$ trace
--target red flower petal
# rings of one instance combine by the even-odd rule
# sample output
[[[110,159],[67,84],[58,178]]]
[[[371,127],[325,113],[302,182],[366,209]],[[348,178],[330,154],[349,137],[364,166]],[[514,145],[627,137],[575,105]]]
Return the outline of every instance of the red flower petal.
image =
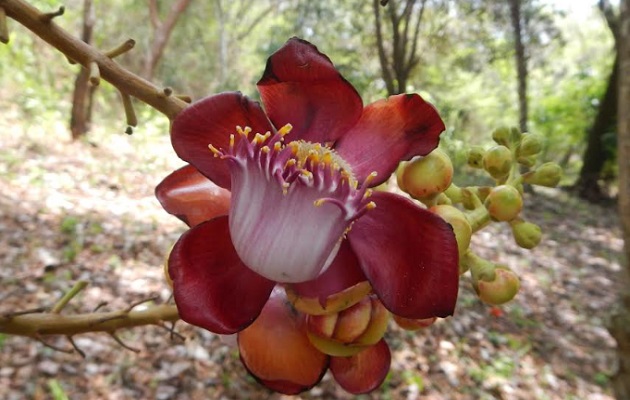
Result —
[[[432,151],[438,145],[440,133],[445,129],[444,124],[434,107],[425,101],[417,94],[403,94],[389,97],[366,106],[358,123],[340,139],[335,148],[344,159],[350,164],[355,175],[359,181],[364,180],[371,172],[376,171],[378,175],[371,185],[375,186],[385,181],[395,169],[401,160],[408,160],[417,155],[425,155]]]
[[[306,41],[296,38],[292,38],[269,58],[263,76],[257,84],[266,111],[274,125],[278,128],[288,123],[292,124],[293,130],[286,138],[287,142],[298,139],[320,143],[333,142],[343,135],[359,120],[363,107],[362,100],[352,85],[341,76],[327,56],[319,52],[315,46]]]
[[[317,278],[306,282],[291,284],[291,288],[300,296],[313,297],[319,298],[323,302],[329,296],[339,292],[367,279],[360,267],[356,256],[345,239],[341,245],[337,255],[327,270]]]
[[[267,300],[275,284],[252,271],[241,262],[232,245],[229,233],[227,216],[221,216],[196,226],[183,234],[175,245],[169,257],[169,274],[173,281],[175,301],[182,320],[218,334],[229,334],[237,332],[250,325],[259,314]]]
[[[371,392],[380,386],[385,379],[390,368],[391,360],[391,354],[388,346],[383,338],[378,343],[355,355],[348,357],[331,357],[330,365],[330,369],[335,379],[342,388],[353,394],[361,394]]]
[[[155,189],[156,197],[167,212],[177,217],[191,227],[220,215],[228,215],[230,203],[230,192],[216,185],[200,173],[190,164],[175,171],[166,177]]]
[[[256,320],[252,325],[238,334],[238,342],[241,360],[250,373],[264,385],[275,391],[286,394],[293,395],[309,389],[318,383],[324,375],[328,365],[328,357],[316,349],[310,342],[306,334],[304,314],[298,312],[291,307],[283,290],[279,287],[273,291],[269,300]]]
[[[347,237],[360,262],[363,270],[372,285],[373,289],[387,309],[394,314],[407,318],[421,319],[435,317],[445,317],[453,314],[458,292],[458,249],[452,228],[440,217],[415,205],[412,201],[397,195],[385,192],[375,192],[371,198],[376,204],[376,208],[369,211],[355,222]]]
[[[230,185],[230,175],[227,163],[219,158],[214,157],[207,145],[212,144],[216,149],[227,148],[229,141],[230,135],[236,133],[236,126],[251,127],[254,133],[264,133],[273,129],[259,103],[255,102],[238,92],[227,92],[208,97],[192,104],[179,113],[174,119],[171,129],[171,141],[178,156],[193,165],[203,174],[219,186],[229,189]]]

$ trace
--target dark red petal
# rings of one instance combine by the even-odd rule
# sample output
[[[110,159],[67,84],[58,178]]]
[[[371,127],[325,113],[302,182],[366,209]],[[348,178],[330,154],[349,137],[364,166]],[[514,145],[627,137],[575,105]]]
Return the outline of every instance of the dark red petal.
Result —
[[[440,217],[416,205],[411,201],[395,194],[384,192],[375,192],[371,198],[376,204],[376,208],[369,211],[355,222],[348,234],[348,238],[373,289],[387,309],[394,314],[407,318],[421,319],[435,317],[445,317],[453,314],[458,292],[458,248],[452,228]]]
[[[230,175],[227,163],[219,158],[214,157],[207,145],[211,144],[218,149],[227,149],[230,135],[236,133],[236,126],[251,127],[254,133],[264,133],[273,129],[259,103],[255,102],[238,92],[227,92],[208,97],[192,104],[179,113],[174,119],[171,129],[171,141],[178,156],[193,165],[203,174],[219,186],[230,189]]]
[[[285,141],[300,139],[322,143],[336,141],[358,121],[363,108],[362,100],[352,85],[341,76],[327,56],[319,52],[315,46],[306,41],[296,38],[292,38],[269,58],[263,75],[257,85],[266,111],[274,125],[278,128],[288,123],[292,124],[293,131],[286,137]]]
[[[391,354],[388,346],[383,338],[378,343],[368,348],[353,356],[347,357],[331,357],[330,366],[330,370],[338,384],[347,391],[353,394],[361,394],[370,392],[378,388],[384,381],[389,371],[391,362]]]
[[[284,290],[278,287],[273,292],[269,300],[256,320],[252,325],[238,334],[238,342],[241,360],[250,373],[262,384],[275,391],[289,395],[293,395],[309,389],[319,382],[327,369],[329,358],[314,347],[310,342],[306,334],[304,314],[298,312],[292,308],[286,297]]]
[[[252,271],[241,262],[233,247],[229,233],[227,216],[221,216],[196,226],[184,233],[175,245],[169,257],[169,274],[173,281],[175,301],[181,318],[189,323],[219,334],[229,334],[238,332],[248,326],[256,319],[267,300],[275,284]]]
[[[378,175],[371,185],[375,186],[385,181],[395,169],[401,160],[408,160],[417,155],[426,155],[438,146],[440,133],[445,129],[444,124],[434,107],[425,101],[417,94],[403,94],[389,97],[366,106],[358,123],[336,143],[335,148],[344,159],[350,164],[355,175],[359,181],[363,181],[371,172],[376,171]]]
[[[331,295],[339,292],[367,279],[360,267],[358,260],[347,240],[343,240],[337,255],[327,270],[317,278],[313,280],[301,283],[291,284],[291,288],[300,296],[320,298],[320,301]]]
[[[169,213],[176,216],[188,225],[193,226],[221,215],[227,215],[229,211],[230,199],[230,192],[216,185],[203,175],[190,164],[175,171],[166,177],[155,189],[156,196],[164,209]]]

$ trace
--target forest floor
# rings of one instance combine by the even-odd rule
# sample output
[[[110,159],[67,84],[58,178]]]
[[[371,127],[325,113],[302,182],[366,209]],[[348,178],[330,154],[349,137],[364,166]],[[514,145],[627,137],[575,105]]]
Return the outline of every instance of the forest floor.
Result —
[[[506,225],[493,224],[476,235],[472,245],[477,253],[493,261],[506,264],[520,275],[522,289],[514,301],[497,311],[477,301],[467,276],[462,277],[456,315],[417,333],[404,332],[392,325],[386,337],[393,351],[391,373],[380,389],[362,399],[612,399],[609,379],[616,366],[614,342],[605,327],[615,299],[622,244],[615,208],[596,206],[579,201],[560,190],[538,191],[526,198],[525,218],[542,225],[545,234],[542,244],[531,252],[517,248]],[[62,123],[39,127],[36,122],[26,125],[4,113],[0,127],[0,314],[53,305],[78,279],[90,280],[90,284],[62,313],[88,312],[104,301],[106,310],[123,309],[142,299],[158,296],[157,302],[167,302],[171,293],[162,276],[162,265],[166,252],[186,227],[163,211],[153,196],[153,188],[170,171],[182,163],[174,156],[166,133],[150,135],[140,130],[131,137],[118,132],[94,132],[88,141],[72,143]],[[125,343],[140,350],[136,353],[123,348],[106,334],[82,334],[73,339],[86,355],[58,352],[33,339],[0,335],[0,399],[281,399],[286,397],[268,392],[249,377],[239,361],[237,352],[212,334],[180,322],[174,327],[186,340],[172,339],[167,330],[156,326],[141,327],[119,333]],[[322,383],[299,397],[303,399],[353,399],[326,375]],[[48,343],[69,349],[70,344],[61,336],[47,339]]]

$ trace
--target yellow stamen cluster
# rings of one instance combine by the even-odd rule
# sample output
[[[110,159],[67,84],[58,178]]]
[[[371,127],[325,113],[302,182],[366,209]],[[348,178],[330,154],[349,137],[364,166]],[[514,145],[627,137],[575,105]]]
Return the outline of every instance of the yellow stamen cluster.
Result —
[[[297,162],[298,167],[303,168],[309,161],[311,165],[323,164],[334,171],[339,171],[342,177],[348,180],[356,188],[357,182],[349,165],[332,149],[319,143],[314,143],[298,140],[287,144],[291,148]]]

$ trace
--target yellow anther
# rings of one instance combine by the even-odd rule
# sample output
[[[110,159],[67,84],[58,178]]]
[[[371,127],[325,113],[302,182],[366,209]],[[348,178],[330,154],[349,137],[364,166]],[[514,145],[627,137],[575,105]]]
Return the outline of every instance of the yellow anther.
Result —
[[[236,130],[239,135],[244,137],[247,138],[249,134],[252,130],[251,128],[247,126],[244,128],[243,128],[240,126],[236,126]]]
[[[314,205],[317,207],[319,207],[325,203],[327,201],[324,199],[318,199],[314,201]]]
[[[332,160],[332,155],[330,152],[326,152],[322,157],[321,161],[326,164],[331,164]],[[338,164],[335,163],[334,165],[336,169],[340,169],[339,168]]]
[[[282,137],[286,136],[292,129],[292,125],[289,123],[288,123],[278,130],[278,134]]]
[[[372,201],[370,202],[366,205],[366,209],[369,210],[374,210],[372,209],[376,208],[376,203]]]
[[[221,151],[216,148],[211,144],[208,145],[209,150],[213,153],[214,157],[218,157],[222,155]]]
[[[271,150],[268,146],[264,146],[261,148],[261,152],[268,154]]]
[[[368,184],[376,178],[378,174],[376,173],[378,172],[374,171],[367,176],[364,182],[364,185],[366,185]]]
[[[300,172],[301,175],[312,179],[313,177],[313,175],[310,171],[302,169]]]
[[[271,134],[269,131],[264,134],[257,133],[252,141],[252,143],[261,144],[265,142],[271,135]]]
[[[373,195],[373,190],[371,189],[367,189],[364,194],[363,198],[366,199]]]
[[[283,195],[287,195],[289,186],[290,186],[289,183],[284,182],[282,185],[282,191]]]
[[[279,151],[282,149],[282,144],[281,142],[278,142],[274,143],[274,151],[278,152]]]
[[[296,162],[298,162],[294,159],[289,159],[285,164],[285,169],[290,167],[294,167],[292,166],[296,165]]]
[[[229,144],[230,148],[233,148],[235,143],[235,137],[233,133],[232,135],[231,133],[230,138]]]

